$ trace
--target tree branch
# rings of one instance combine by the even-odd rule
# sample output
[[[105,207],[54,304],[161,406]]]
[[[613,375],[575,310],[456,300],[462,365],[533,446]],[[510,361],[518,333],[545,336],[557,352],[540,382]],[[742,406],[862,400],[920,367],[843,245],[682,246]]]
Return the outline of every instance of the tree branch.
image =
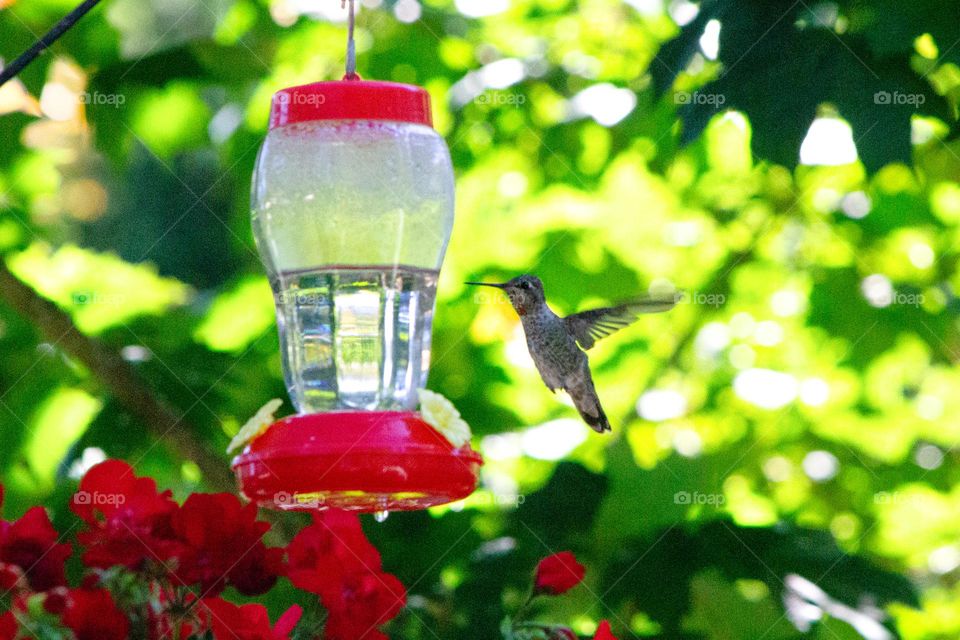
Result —
[[[180,454],[196,462],[210,485],[224,489],[232,488],[236,485],[224,459],[219,454],[211,451],[193,435],[193,429],[184,422],[184,416],[156,395],[135,369],[117,353],[99,342],[81,333],[66,313],[17,278],[0,259],[0,296],[37,327],[48,340],[58,345],[67,353],[85,365],[111,392],[114,398],[144,425],[155,438]],[[13,78],[100,2],[100,0],[84,0],[8,66],[0,71],[0,86]]]
[[[224,459],[197,439],[192,429],[177,410],[157,396],[132,365],[123,359],[119,354],[102,343],[81,333],[67,314],[53,303],[42,297],[13,274],[0,259],[0,295],[14,309],[36,326],[47,339],[84,365],[107,387],[114,398],[142,423],[153,437],[181,455],[197,463],[209,485],[221,489],[234,489],[235,482]]]

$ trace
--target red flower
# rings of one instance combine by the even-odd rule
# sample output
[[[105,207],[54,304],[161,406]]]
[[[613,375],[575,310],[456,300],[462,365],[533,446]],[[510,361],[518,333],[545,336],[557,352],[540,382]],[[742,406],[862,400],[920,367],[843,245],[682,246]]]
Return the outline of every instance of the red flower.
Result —
[[[0,615],[0,640],[13,640],[16,638],[18,631],[18,625],[14,613],[9,611]]]
[[[0,563],[0,591],[6,592],[14,590],[18,584],[25,587],[26,583],[23,572],[19,566]]]
[[[65,626],[71,629],[78,640],[127,640],[130,622],[117,607],[108,591],[102,589],[94,590],[77,589],[70,592],[69,602],[62,619]]]
[[[203,600],[203,604],[209,614],[214,640],[287,640],[302,615],[302,609],[295,605],[289,608],[277,621],[272,630],[266,608],[259,604],[249,604],[238,606],[217,597]]]
[[[209,625],[198,619],[202,613],[197,605],[198,599],[193,593],[177,593],[161,580],[150,585],[150,605],[147,609],[146,622],[147,631],[146,636],[148,640],[167,640],[200,637]],[[194,636],[195,631],[198,635]]]
[[[303,529],[288,546],[288,576],[298,588],[318,594],[337,578],[360,569],[379,571],[382,565],[379,552],[364,535],[358,519],[355,515],[344,511],[331,510],[315,515],[314,524]],[[318,566],[323,566],[326,570],[318,572]]]
[[[69,590],[64,587],[58,587],[45,594],[43,605],[44,610],[55,615],[60,615],[65,612],[69,605],[70,599]]]
[[[612,633],[610,623],[606,620],[602,620],[599,625],[592,640],[617,640]]]
[[[320,596],[328,612],[324,637],[328,640],[342,640],[367,639],[386,640],[387,636],[379,631],[378,627],[388,622],[398,614],[405,604],[405,588],[396,577],[390,574],[377,572],[358,572],[346,576],[339,587],[339,592]]]
[[[116,565],[122,565],[132,569],[140,569],[145,561],[165,561],[175,549],[170,521],[177,505],[171,498],[170,490],[159,494],[154,479],[137,477],[127,463],[117,460],[109,460],[92,467],[83,478],[71,504],[71,510],[87,524],[90,530],[79,534],[78,539],[87,549],[82,558],[85,564],[91,567],[106,568]]]
[[[33,507],[18,520],[12,523],[0,521],[0,563],[18,568],[22,571],[33,589],[41,591],[65,584],[64,563],[71,553],[71,546],[67,544],[58,544],[58,536],[43,507]],[[7,565],[2,572],[2,581],[6,584],[16,577],[16,570]]]
[[[329,640],[383,639],[387,637],[377,629],[397,615],[404,605],[406,596],[404,587],[395,576],[383,572],[380,554],[365,536],[355,515],[340,511],[329,511],[315,516],[315,522],[301,531],[288,546],[288,577],[295,586],[319,595],[328,613],[324,637]]]
[[[573,553],[565,551],[544,558],[538,564],[536,570],[534,592],[538,594],[557,595],[562,594],[579,584],[584,579],[585,569],[576,559]]]
[[[255,504],[242,505],[238,498],[230,493],[213,494],[193,494],[173,516],[173,529],[183,546],[178,553],[178,566],[173,573],[176,582],[186,585],[199,584],[202,596],[218,595],[229,582],[245,595],[254,595],[268,591],[282,572],[282,549],[265,547],[261,537],[270,529],[269,523],[257,521],[257,508]]]

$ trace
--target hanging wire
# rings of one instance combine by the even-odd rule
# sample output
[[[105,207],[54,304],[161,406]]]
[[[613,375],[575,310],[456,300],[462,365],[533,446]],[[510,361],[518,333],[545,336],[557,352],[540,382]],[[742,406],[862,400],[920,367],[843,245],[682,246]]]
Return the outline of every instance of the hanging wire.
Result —
[[[355,0],[343,0],[342,6],[349,5],[348,14],[348,33],[346,57],[346,71],[345,78],[350,80],[359,79],[356,69],[356,56],[354,36],[355,18]]]
[[[17,75],[24,68],[59,38],[101,0],[85,0],[32,45],[29,49],[0,71],[0,86]]]

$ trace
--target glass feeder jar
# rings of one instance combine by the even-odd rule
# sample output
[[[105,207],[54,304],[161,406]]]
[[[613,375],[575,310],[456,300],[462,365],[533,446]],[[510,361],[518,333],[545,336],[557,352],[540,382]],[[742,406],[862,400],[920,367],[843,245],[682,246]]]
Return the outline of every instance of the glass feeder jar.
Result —
[[[431,127],[429,95],[419,87],[392,83],[345,80],[295,87],[278,92],[274,97],[269,131],[258,158],[252,189],[252,219],[254,234],[275,294],[285,382],[293,404],[301,414],[335,410],[410,410],[416,406],[418,389],[425,385],[429,366],[431,329],[437,277],[454,221],[454,178],[449,153],[443,138]]]
[[[275,423],[232,462],[244,494],[262,506],[286,509],[343,508],[368,511],[421,508],[465,497],[475,489],[481,458],[466,445],[457,449],[414,411],[428,374],[436,283],[454,220],[454,181],[449,152],[442,137],[433,129],[429,95],[420,86],[346,79],[285,88],[273,96],[268,134],[257,158],[252,190],[252,227],[275,297],[284,379],[297,414]]]

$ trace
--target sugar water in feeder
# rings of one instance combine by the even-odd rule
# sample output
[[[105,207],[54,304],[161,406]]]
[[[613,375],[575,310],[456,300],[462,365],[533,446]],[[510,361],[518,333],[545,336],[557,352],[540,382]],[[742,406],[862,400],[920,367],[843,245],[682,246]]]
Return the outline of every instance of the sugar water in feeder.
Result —
[[[292,87],[279,91],[272,100],[269,132],[261,148],[253,178],[252,221],[255,238],[274,292],[285,383],[298,415],[276,422],[233,461],[243,494],[263,506],[284,509],[342,508],[378,512],[419,508],[463,498],[474,490],[481,458],[466,444],[454,445],[413,411],[427,379],[437,279],[453,224],[455,187],[448,149],[432,125],[429,95],[420,87],[393,83],[364,81],[350,75],[345,80]]]
[[[405,410],[414,408],[428,372],[431,329],[437,277],[453,222],[453,175],[445,142],[429,125],[429,98],[419,87],[347,80],[286,89],[275,96],[271,128],[260,153],[253,188],[252,218],[257,242],[268,268],[276,299],[287,389],[297,410],[306,413],[341,409]],[[405,118],[410,121],[375,119],[388,117]]]

